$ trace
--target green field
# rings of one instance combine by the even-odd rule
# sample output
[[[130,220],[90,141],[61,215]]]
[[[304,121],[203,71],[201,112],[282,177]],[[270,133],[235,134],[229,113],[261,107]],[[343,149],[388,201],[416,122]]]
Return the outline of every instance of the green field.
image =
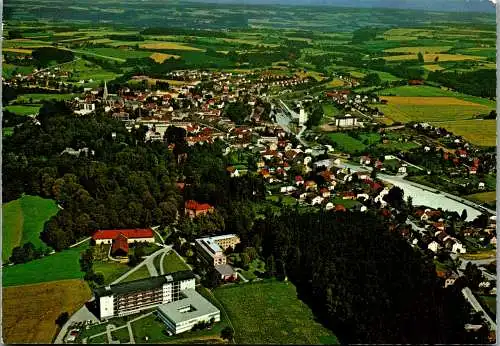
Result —
[[[310,309],[303,302],[298,299],[295,286],[288,282],[269,281],[263,282],[229,286],[217,288],[214,292],[219,301],[223,304],[235,329],[235,343],[250,344],[319,344],[328,340],[337,343],[331,332],[316,321]]]
[[[486,306],[492,313],[496,315],[496,306],[497,308],[496,301],[496,296],[488,296],[480,295],[479,298],[483,305],[487,305]]]
[[[51,100],[68,100],[75,97],[77,95],[75,94],[24,94],[19,96],[13,101],[11,102],[16,103],[41,103],[42,101]]]
[[[51,255],[23,264],[8,266],[3,268],[3,287],[30,284],[44,282],[55,281],[69,279],[76,279],[83,278],[84,273],[80,271],[80,266],[79,261],[81,252],[89,248],[89,244],[85,243],[77,247],[71,248],[55,254]]]
[[[3,108],[18,115],[25,116],[35,114],[37,114],[41,106],[37,105],[10,105]]]
[[[130,274],[123,280],[120,282],[127,282],[142,279],[150,277],[150,273],[146,265],[142,265],[141,267],[134,272]]]
[[[111,332],[112,340],[117,340],[121,342],[119,343],[127,343],[130,341],[130,337],[129,332],[127,327],[122,327],[122,328],[115,330]]]
[[[355,200],[345,199],[344,199],[341,197],[335,197],[331,199],[328,201],[332,203],[335,205],[340,204],[338,205],[342,205],[347,209],[348,209],[352,208],[357,205],[361,203]]]
[[[186,264],[174,251],[170,251],[165,257],[163,263],[164,272],[166,273],[170,273],[179,271],[188,270],[190,269]],[[157,256],[160,257],[162,256]]]
[[[365,145],[361,142],[351,137],[345,133],[339,132],[337,133],[332,133],[328,134],[328,138],[332,140],[336,145],[339,149],[348,153],[352,153],[363,150],[365,149]]]
[[[412,121],[421,122],[439,122],[461,120],[469,119],[475,116],[489,113],[489,110],[483,107],[459,105],[401,105],[390,104],[386,105],[378,105],[379,110],[383,112],[385,117],[389,118],[395,122],[400,122],[404,123]]]
[[[486,120],[476,119],[474,120],[462,120],[441,122],[434,124],[437,126],[443,127],[454,134],[462,136],[468,141],[475,145],[482,146],[496,146],[496,120]]]
[[[6,137],[11,136],[14,132],[14,127],[3,127],[2,130],[3,136]]]
[[[470,195],[466,196],[466,198],[478,203],[494,203],[496,200],[496,191],[491,191],[489,192],[483,192]]]
[[[49,247],[40,239],[40,234],[43,230],[44,225],[51,217],[57,213],[59,209],[54,201],[49,199],[44,199],[37,196],[24,196],[16,200],[3,204],[2,253],[2,257],[3,261],[8,260],[14,247],[21,246],[27,242],[31,242],[37,248],[45,248]]]
[[[108,284],[114,281],[131,269],[128,265],[122,263],[111,261],[107,261],[105,262],[101,261],[97,261],[93,263],[93,268],[95,273],[102,273],[104,276],[104,285]]]
[[[402,86],[385,89],[377,92],[378,95],[382,96],[386,96],[391,95],[405,97],[454,97],[462,100],[471,102],[490,107],[493,109],[496,108],[496,102],[485,98],[476,97],[445,89],[446,88],[441,88],[424,85],[414,86]]]

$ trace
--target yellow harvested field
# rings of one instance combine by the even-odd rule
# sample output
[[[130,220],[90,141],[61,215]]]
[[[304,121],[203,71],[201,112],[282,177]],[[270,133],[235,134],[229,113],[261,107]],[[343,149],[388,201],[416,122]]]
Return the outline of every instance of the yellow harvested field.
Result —
[[[428,65],[424,65],[424,67],[426,70],[434,72],[435,71],[443,70],[444,68],[439,65],[435,64],[432,64]]]
[[[31,54],[32,52],[32,50],[31,49],[27,49],[11,48],[4,48],[3,51],[5,52],[9,52],[25,54]]]
[[[438,106],[449,105],[458,106],[456,105],[467,106],[472,106],[483,107],[482,105],[468,101],[462,100],[452,97],[414,97],[392,96],[382,96],[381,99],[387,100],[389,105],[434,105]]]
[[[411,36],[407,35],[409,36],[383,36],[384,39],[388,41],[405,41],[416,40],[419,38],[415,36]]]
[[[486,120],[474,119],[472,120],[462,120],[443,122],[436,123],[435,125],[445,128],[455,134],[462,136],[474,145],[483,146],[496,146],[496,120]]]
[[[471,55],[453,54],[424,54],[424,62],[434,62],[437,56],[439,62],[450,61],[455,61],[476,60],[482,60],[486,58],[484,57]],[[384,57],[385,60],[390,61],[417,60],[417,54],[406,54],[404,55],[388,56]]]
[[[55,321],[62,312],[67,312],[71,315],[79,309],[91,296],[91,292],[86,282],[82,280],[64,280],[37,284],[17,286],[3,288],[3,334],[4,342],[9,344],[14,343],[40,343],[51,344],[57,331],[57,327]]]
[[[140,45],[140,48],[149,49],[168,49],[175,50],[194,51],[203,51],[202,49],[193,47],[179,43],[173,42],[159,42],[157,43],[148,43]]]
[[[150,57],[158,63],[162,63],[166,60],[173,57],[173,58],[177,59],[181,57],[177,55],[166,54],[162,53],[153,53]]]
[[[329,88],[330,87],[335,87],[344,86],[344,81],[343,81],[339,79],[335,79],[328,83]]]
[[[393,53],[412,53],[416,54],[419,52],[430,54],[445,52],[451,49],[453,47],[451,46],[425,46],[421,47],[400,47],[388,49],[385,49],[384,52]]]
[[[326,78],[321,73],[313,71],[308,71],[306,72],[297,72],[296,75],[301,78],[311,77],[317,80],[317,81],[321,81]]]

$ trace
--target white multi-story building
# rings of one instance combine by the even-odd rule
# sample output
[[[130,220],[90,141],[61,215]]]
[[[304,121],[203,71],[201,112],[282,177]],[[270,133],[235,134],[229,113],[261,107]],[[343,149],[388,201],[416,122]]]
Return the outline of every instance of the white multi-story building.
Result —
[[[209,263],[213,264],[214,266],[219,265],[226,264],[226,257],[223,251],[230,247],[234,248],[238,244],[240,243],[240,239],[234,234],[228,234],[219,236],[202,238],[196,239],[196,244],[199,255],[203,258]]]
[[[172,333],[177,334],[191,330],[193,326],[200,322],[220,322],[220,311],[202,296],[194,289],[187,289],[181,292],[182,297],[178,300],[167,304],[163,304],[158,307],[157,315],[165,324]]]
[[[195,288],[195,276],[190,270],[171,273],[167,275],[147,278],[98,288],[94,290],[100,320],[118,316],[122,316],[137,313],[142,310],[147,309],[163,304],[169,303],[183,298],[181,291]]]

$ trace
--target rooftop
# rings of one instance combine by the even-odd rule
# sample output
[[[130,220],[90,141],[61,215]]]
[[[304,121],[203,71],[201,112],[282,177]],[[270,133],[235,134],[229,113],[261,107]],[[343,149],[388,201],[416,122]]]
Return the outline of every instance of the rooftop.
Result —
[[[123,234],[126,238],[150,238],[154,237],[153,230],[149,228],[147,229],[126,229],[104,230],[98,230],[94,233],[92,237],[94,240],[99,239],[115,239],[119,234]]]
[[[109,296],[115,294],[119,295],[122,294],[127,294],[136,292],[149,290],[161,287],[164,283],[193,279],[195,278],[194,274],[189,270],[185,270],[171,273],[165,276],[159,276],[136,280],[124,283],[120,283],[106,287],[100,287],[94,290],[95,295],[99,297],[104,296]]]
[[[220,311],[194,289],[188,289],[181,292],[186,297],[180,300],[158,306],[159,312],[167,316],[170,320],[176,324],[213,313],[217,313]]]

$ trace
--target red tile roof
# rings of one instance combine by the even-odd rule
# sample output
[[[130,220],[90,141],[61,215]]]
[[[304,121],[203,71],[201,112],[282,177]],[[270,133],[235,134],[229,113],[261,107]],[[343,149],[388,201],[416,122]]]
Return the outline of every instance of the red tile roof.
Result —
[[[195,210],[199,211],[204,210],[208,210],[213,208],[210,204],[206,203],[198,203],[197,201],[193,200],[189,200],[185,202],[185,208],[191,210]]]
[[[127,229],[105,230],[98,230],[94,233],[92,237],[94,240],[101,239],[115,239],[121,234],[128,238],[152,238],[154,237],[152,229],[148,228],[149,229]]]
[[[120,233],[114,240],[112,245],[111,252],[113,254],[118,250],[123,250],[127,254],[129,249],[127,237]]]

